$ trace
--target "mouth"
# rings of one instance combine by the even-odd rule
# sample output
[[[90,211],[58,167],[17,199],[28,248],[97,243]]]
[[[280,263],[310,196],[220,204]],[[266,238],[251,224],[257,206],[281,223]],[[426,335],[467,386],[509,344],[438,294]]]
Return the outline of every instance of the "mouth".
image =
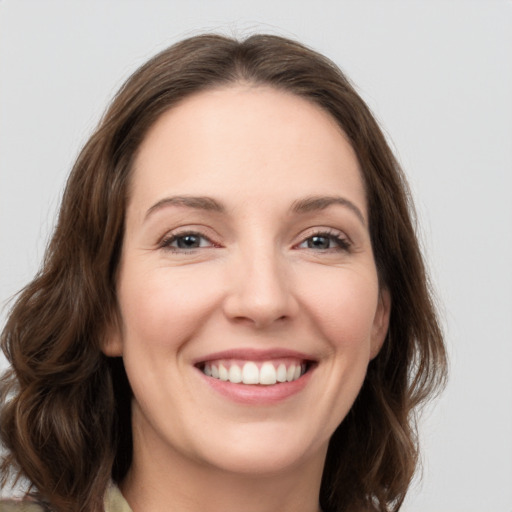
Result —
[[[319,362],[310,355],[286,349],[258,350],[246,348],[223,351],[208,355],[195,361],[194,366],[212,390],[231,401],[248,406],[274,406],[301,394],[302,390],[307,387],[313,373]]]
[[[281,357],[264,360],[254,359],[219,358],[200,362],[195,366],[205,375],[211,378],[226,382],[251,386],[271,386],[294,382],[298,380],[313,368],[315,362],[307,359],[292,357]]]

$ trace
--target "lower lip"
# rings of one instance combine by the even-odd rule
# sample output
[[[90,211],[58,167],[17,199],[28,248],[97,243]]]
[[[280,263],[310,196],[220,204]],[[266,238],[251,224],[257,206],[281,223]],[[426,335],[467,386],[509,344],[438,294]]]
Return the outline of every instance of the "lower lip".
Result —
[[[292,382],[278,383],[274,385],[255,385],[237,384],[207,376],[199,368],[198,371],[207,384],[215,391],[227,398],[238,403],[252,405],[270,405],[279,403],[297,394],[302,391],[309,381],[315,368],[311,368],[298,379]]]

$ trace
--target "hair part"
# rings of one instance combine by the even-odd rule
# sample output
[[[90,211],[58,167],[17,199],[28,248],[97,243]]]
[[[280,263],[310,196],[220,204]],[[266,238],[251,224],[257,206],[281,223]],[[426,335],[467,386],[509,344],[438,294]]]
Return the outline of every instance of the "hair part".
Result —
[[[366,190],[371,240],[381,285],[388,289],[392,299],[389,329],[382,351],[370,363],[364,385],[349,414],[334,433],[329,446],[320,495],[321,507],[327,511],[365,510],[383,512],[397,511],[405,496],[418,461],[415,409],[442,387],[446,374],[446,359],[442,334],[413,224],[414,214],[405,178],[371,112],[343,74],[330,60],[294,41],[271,35],[255,35],[241,41],[218,35],[201,35],[184,40],[155,56],[131,76],[118,93],[97,128],[81,152],[68,179],[57,225],[39,274],[17,297],[0,340],[11,367],[2,377],[0,435],[8,453],[0,467],[5,479],[11,470],[29,479],[41,500],[50,504],[56,512],[102,511],[102,498],[109,480],[122,481],[131,463],[132,443],[130,413],[131,392],[121,359],[103,356],[100,347],[109,328],[117,319],[116,276],[122,244],[131,171],[139,146],[160,115],[184,99],[205,90],[240,83],[268,86],[303,97],[330,113],[347,136],[358,157]]]

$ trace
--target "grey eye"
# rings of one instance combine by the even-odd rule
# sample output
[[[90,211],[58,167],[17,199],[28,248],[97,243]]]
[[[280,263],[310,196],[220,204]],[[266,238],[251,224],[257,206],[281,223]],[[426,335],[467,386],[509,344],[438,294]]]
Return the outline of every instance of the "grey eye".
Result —
[[[166,248],[173,251],[188,251],[200,248],[211,247],[213,246],[212,242],[206,237],[200,233],[188,232],[184,232],[180,234],[175,234],[162,241],[161,246],[162,248]]]
[[[175,238],[172,245],[180,249],[191,249],[201,247],[201,241],[202,237],[198,235],[192,234],[189,234],[181,236]]]
[[[318,233],[305,239],[298,247],[304,249],[308,249],[320,251],[347,251],[350,247],[350,243],[346,238],[334,233]]]
[[[332,240],[331,237],[318,235],[310,237],[307,241],[307,247],[311,249],[327,249],[331,248],[331,244]]]

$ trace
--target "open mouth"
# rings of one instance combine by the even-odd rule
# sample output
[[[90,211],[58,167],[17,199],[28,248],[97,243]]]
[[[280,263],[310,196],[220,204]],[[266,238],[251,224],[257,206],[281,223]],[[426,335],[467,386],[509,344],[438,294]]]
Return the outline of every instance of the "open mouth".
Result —
[[[202,362],[196,365],[206,376],[223,381],[236,384],[255,385],[262,385],[267,386],[296,381],[309,371],[315,363],[313,361],[301,360],[290,358],[280,358],[280,359],[268,361],[249,361],[228,359],[224,359]]]

